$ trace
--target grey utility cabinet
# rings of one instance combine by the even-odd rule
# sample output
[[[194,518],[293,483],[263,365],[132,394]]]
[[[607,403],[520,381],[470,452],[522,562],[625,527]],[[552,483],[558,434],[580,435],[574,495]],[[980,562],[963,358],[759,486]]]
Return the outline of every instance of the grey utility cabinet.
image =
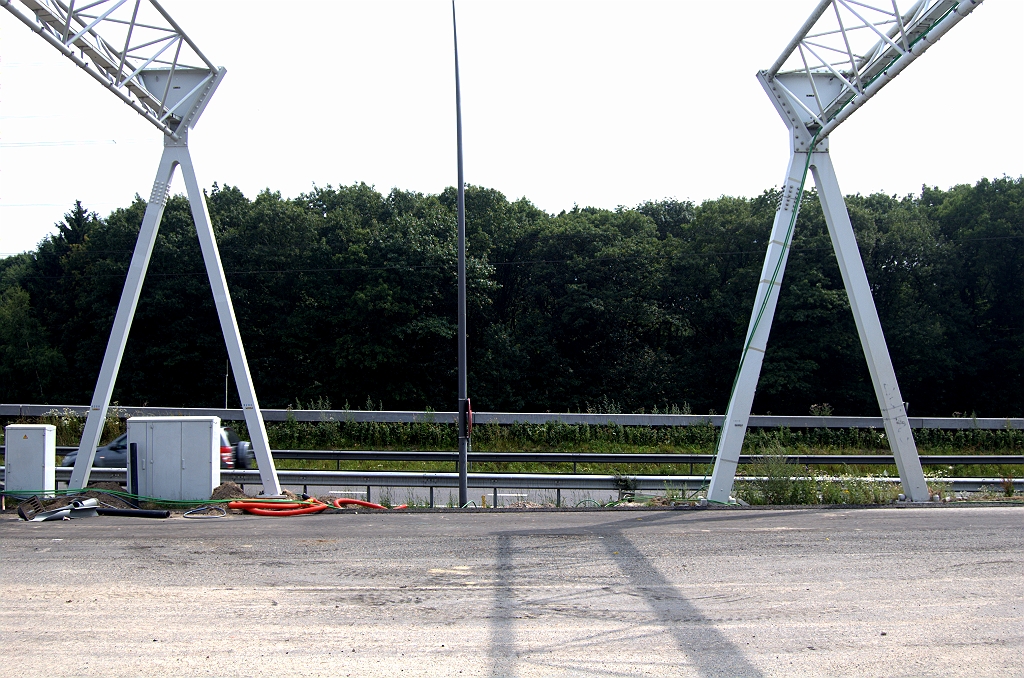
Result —
[[[52,496],[55,489],[55,473],[56,427],[52,425],[34,424],[13,424],[5,427],[5,491],[10,492],[27,492],[40,493],[46,496]]]
[[[128,470],[131,478],[131,445],[137,445],[138,472],[138,495],[146,497],[179,501],[204,501],[209,499],[213,491],[220,483],[220,417],[181,416],[177,417],[131,417],[127,421],[129,453]]]

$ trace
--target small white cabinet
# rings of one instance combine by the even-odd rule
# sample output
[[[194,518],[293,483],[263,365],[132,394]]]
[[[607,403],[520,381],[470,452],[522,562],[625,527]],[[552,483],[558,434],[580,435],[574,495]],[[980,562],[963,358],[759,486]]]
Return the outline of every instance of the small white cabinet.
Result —
[[[5,491],[10,492],[30,492],[52,497],[55,488],[55,465],[56,429],[54,425],[31,424],[13,424],[5,427]]]

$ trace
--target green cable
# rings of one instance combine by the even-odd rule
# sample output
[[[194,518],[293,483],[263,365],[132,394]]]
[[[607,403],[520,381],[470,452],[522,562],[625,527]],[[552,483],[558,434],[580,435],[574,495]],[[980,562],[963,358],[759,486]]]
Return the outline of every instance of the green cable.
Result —
[[[746,341],[738,368],[735,375],[730,396],[731,401],[744,363],[755,333],[766,309],[773,289],[780,273],[786,250],[790,248],[796,221],[801,203],[812,154],[816,145],[818,133],[816,133],[812,139],[809,149],[806,153],[807,157],[787,232],[783,243],[782,252],[779,257],[768,286],[766,294],[761,304]]]
[[[908,45],[908,53],[919,42],[923,39],[942,21],[951,13],[955,11],[960,4],[958,1],[946,11]],[[902,58],[904,57],[906,53],[901,53],[892,58],[892,59],[886,67],[874,75],[864,86],[865,89],[872,84]],[[833,120],[857,97],[855,96],[846,102],[829,118],[828,123]]]
[[[770,282],[767,293],[762,303],[746,341],[730,394],[730,403],[733,397],[740,373],[754,335],[765,310],[773,287],[781,268],[783,256],[780,256]],[[813,137],[807,153],[807,158],[793,212],[783,247],[783,255],[790,244],[803,194],[812,154],[816,146],[820,128]],[[952,12],[956,10],[957,2],[908,45],[908,50],[911,49]],[[904,56],[904,54],[897,54],[886,68],[878,72],[865,86],[869,86]],[[834,119],[855,99],[850,99],[830,117],[829,121]],[[718,446],[716,441],[715,453],[712,460],[713,465],[717,460]],[[700,490],[707,486],[707,474],[705,473]],[[723,503],[708,499],[712,503]]]
[[[803,195],[812,155],[816,146],[819,130],[814,136],[806,153],[807,156],[791,217],[783,244],[781,252],[769,282],[765,296],[761,303],[747,337],[731,390],[729,402],[732,402],[745,359],[757,329],[769,302],[772,291],[780,273],[786,252],[790,247],[795,225]],[[699,492],[707,487],[707,472],[705,471],[701,486],[696,492]],[[716,441],[715,452],[711,461],[712,467],[717,461],[718,449],[718,441]],[[707,499],[711,503],[722,504],[723,502]],[[723,431],[725,426],[727,422],[723,422]]]
[[[56,495],[63,496],[83,494],[87,492],[95,492],[127,499],[136,499],[155,503],[188,506],[202,504],[221,503],[225,504],[234,501],[239,501],[239,498],[225,499],[211,499],[198,501],[176,500],[163,499],[141,495],[135,495],[127,492],[94,488],[84,488],[82,489],[36,490],[5,490],[2,494],[16,498],[20,496],[43,495]],[[306,500],[297,499],[262,497],[249,497],[258,501],[271,503],[275,502],[282,503],[300,503]]]
[[[819,129],[813,137],[807,153],[807,157],[792,215],[783,246],[783,252],[780,256],[770,281],[767,292],[748,335],[730,393],[730,403],[734,395],[739,376],[755,332],[766,309],[770,295],[779,274],[786,249],[790,247],[791,240],[802,199],[812,153],[814,152],[821,129]],[[956,10],[957,2],[908,45],[908,49],[911,49],[952,12]],[[889,64],[886,68],[878,72],[865,86],[869,86],[905,55],[899,53]],[[852,99],[841,107],[830,117],[829,121],[834,119],[854,100]],[[699,491],[707,487],[707,476],[706,471]],[[718,450],[717,440],[715,451],[711,464],[716,463]],[[722,503],[712,500],[708,500],[713,503]]]

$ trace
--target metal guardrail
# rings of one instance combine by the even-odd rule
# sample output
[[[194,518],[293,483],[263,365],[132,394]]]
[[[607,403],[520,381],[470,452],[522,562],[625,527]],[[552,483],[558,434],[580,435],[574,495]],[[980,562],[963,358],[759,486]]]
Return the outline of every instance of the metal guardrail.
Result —
[[[469,452],[469,463],[549,463],[598,464],[710,464],[715,460],[712,454],[635,453],[511,452]],[[453,451],[384,451],[362,450],[288,450],[271,450],[275,460],[291,459],[298,460],[357,461],[361,460],[384,461],[442,462],[453,463],[458,462],[458,453]],[[798,455],[785,455],[786,462],[801,465],[895,465],[894,457],[890,454],[864,455]],[[1024,455],[921,455],[920,459],[923,466],[952,465],[1024,465]],[[740,455],[739,464],[756,463],[762,455]],[[78,450],[73,446],[61,446],[56,449],[59,456]],[[0,453],[4,452],[4,446],[0,446]]]
[[[474,416],[474,424],[496,424],[509,425],[515,423],[541,424],[555,422],[575,424],[638,426],[677,426],[710,425],[720,428],[724,419],[723,415],[543,413],[476,412]],[[306,422],[339,421],[394,423],[456,423],[457,412],[263,409],[262,413],[265,421],[285,421],[290,418]],[[749,428],[883,428],[882,417],[802,416],[751,415]],[[978,418],[910,417],[911,429],[1024,429],[1024,418]],[[243,421],[242,409],[133,407],[124,407],[117,409],[127,416],[217,416],[226,421]],[[38,417],[54,411],[61,412],[67,410],[83,416],[89,411],[86,405],[0,404],[0,417]]]
[[[554,463],[593,464],[711,464],[715,457],[711,454],[635,453],[573,453],[551,452],[469,452],[468,459],[470,463]],[[436,462],[458,462],[457,452],[433,451],[359,451],[337,450],[273,450],[274,459],[281,459],[347,461],[364,460]],[[889,454],[872,455],[785,455],[786,462],[801,465],[895,465],[894,457]],[[1024,465],[1024,454],[1018,455],[924,455],[920,457],[922,465]],[[763,455],[740,455],[739,464],[754,463],[762,459]]]
[[[303,470],[277,470],[282,486],[384,487],[459,488],[459,477],[457,473],[425,472],[308,471]],[[616,491],[623,488],[623,480],[621,476],[582,474],[506,474],[470,473],[468,487],[479,489],[590,490]],[[639,492],[664,492],[671,489],[699,490],[708,480],[705,476],[638,475],[629,477],[630,484]],[[1000,487],[1002,478],[933,478],[934,482],[950,483],[954,491],[976,491],[985,486]],[[234,482],[240,485],[261,485],[259,472],[255,470],[221,470],[221,482]],[[94,482],[104,481],[125,482],[127,469],[97,468],[92,471],[90,480]],[[57,468],[56,481],[66,483],[71,477],[72,468]],[[900,483],[899,477],[874,477],[865,479],[879,482]],[[1024,489],[1024,479],[1012,480],[1016,488]],[[738,476],[739,481],[750,479]]]

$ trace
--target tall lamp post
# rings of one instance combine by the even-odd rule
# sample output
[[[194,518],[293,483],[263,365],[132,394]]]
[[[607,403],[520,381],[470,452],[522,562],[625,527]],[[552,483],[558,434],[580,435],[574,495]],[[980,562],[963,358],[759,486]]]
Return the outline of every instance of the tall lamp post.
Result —
[[[468,457],[472,424],[472,414],[467,384],[467,324],[466,301],[466,245],[465,222],[465,192],[462,133],[461,98],[455,4],[454,0],[452,1],[454,50],[457,136],[457,156],[458,178],[457,192],[458,266],[458,442],[459,506],[464,507],[468,502]]]

